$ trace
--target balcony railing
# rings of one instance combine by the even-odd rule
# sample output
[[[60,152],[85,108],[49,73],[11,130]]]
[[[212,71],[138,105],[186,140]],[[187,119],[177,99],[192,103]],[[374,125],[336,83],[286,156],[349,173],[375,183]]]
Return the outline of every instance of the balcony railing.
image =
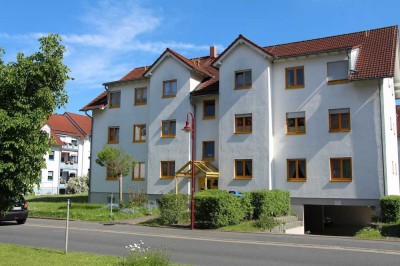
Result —
[[[78,145],[77,145],[70,143],[68,144],[66,144],[62,145],[62,149],[65,150],[70,150],[77,151],[78,149]]]
[[[66,161],[68,162],[61,162],[60,164],[60,168],[63,169],[72,169],[70,170],[74,169],[74,170],[78,169],[78,163],[75,163],[71,161]]]

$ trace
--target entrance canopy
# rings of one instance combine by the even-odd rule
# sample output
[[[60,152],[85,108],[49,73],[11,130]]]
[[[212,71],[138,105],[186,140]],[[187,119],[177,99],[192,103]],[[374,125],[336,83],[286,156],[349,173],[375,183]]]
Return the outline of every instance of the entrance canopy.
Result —
[[[194,174],[195,178],[205,178],[206,181],[208,179],[206,178],[211,178],[215,179],[219,177],[219,169],[210,163],[205,161],[194,161]],[[191,165],[192,161],[189,161],[175,173],[175,177],[176,193],[178,192],[178,178],[180,177],[185,178],[189,178],[192,176],[192,172]]]

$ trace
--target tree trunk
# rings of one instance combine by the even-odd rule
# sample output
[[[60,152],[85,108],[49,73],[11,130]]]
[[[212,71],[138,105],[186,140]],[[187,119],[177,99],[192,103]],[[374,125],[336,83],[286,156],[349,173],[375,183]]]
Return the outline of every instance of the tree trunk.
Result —
[[[123,190],[122,192],[123,188],[122,175],[120,175],[118,176],[119,186],[119,204],[120,206],[123,202]]]

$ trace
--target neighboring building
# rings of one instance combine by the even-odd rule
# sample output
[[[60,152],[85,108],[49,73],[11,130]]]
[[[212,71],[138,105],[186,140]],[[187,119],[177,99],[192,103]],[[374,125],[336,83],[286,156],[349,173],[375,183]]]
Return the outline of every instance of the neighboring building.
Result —
[[[90,159],[90,154],[91,128],[92,120],[90,117],[67,112],[62,115],[56,114],[51,115],[42,128],[42,130],[46,131],[52,139],[49,153],[45,156],[47,169],[42,169],[42,176],[40,182],[40,188],[36,190],[36,194],[52,194],[65,193],[66,183],[70,178],[77,176],[89,175]]]
[[[338,222],[357,223],[369,219],[379,207],[379,198],[384,195],[399,194],[398,155],[392,147],[397,147],[395,100],[400,94],[398,26],[384,28],[292,43],[261,47],[240,35],[217,57],[216,47],[210,47],[210,56],[188,59],[168,48],[151,66],[135,68],[120,80],[105,83],[106,90],[81,110],[92,110],[93,128],[91,183],[90,201],[95,202],[106,201],[109,193],[118,191],[116,179],[103,168],[95,164],[95,155],[106,143],[120,147],[132,155],[139,163],[124,184],[125,194],[130,189],[146,191],[153,199],[176,188],[175,176],[189,176],[190,169],[180,169],[190,161],[190,136],[182,130],[189,112],[195,114],[196,128],[196,191],[206,187],[228,190],[250,191],[256,189],[282,189],[291,191],[292,209],[306,220],[306,226],[315,226],[311,220],[323,221],[326,216],[334,217]],[[184,193],[189,192],[190,178],[177,178],[177,190]]]

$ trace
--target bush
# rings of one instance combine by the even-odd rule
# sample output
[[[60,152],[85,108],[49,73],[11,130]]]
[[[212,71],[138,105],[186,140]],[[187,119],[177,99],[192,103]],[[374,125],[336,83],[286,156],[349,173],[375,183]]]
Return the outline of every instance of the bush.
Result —
[[[379,229],[370,228],[369,226],[358,231],[355,236],[356,238],[367,239],[381,239],[383,238]]]
[[[239,223],[243,221],[249,213],[249,210],[243,207],[242,202],[246,202],[246,200],[241,201],[241,198],[238,198],[224,190],[208,190],[206,191],[202,191],[195,194],[195,221],[196,227],[201,228],[217,228],[229,225],[234,225]]]
[[[186,222],[188,219],[188,195],[184,194],[176,194],[173,192],[168,193],[162,196],[159,203],[160,213],[160,220],[161,224],[167,225],[176,224],[179,222]]]
[[[267,215],[268,214],[262,214],[259,218],[255,223],[255,226],[263,230],[269,230],[280,224],[282,223],[276,220],[272,217]]]
[[[73,177],[69,178],[68,182],[67,183],[67,192],[73,194],[78,194],[87,192],[89,188],[88,184],[89,180],[88,176],[86,174],[85,176],[81,176]]]
[[[278,216],[286,215],[290,213],[290,195],[289,191],[277,190],[257,190],[251,192],[251,202],[254,207],[254,211],[253,218],[256,220],[264,214],[275,217]]]
[[[147,207],[148,201],[148,197],[147,193],[142,190],[143,191],[137,192],[135,192],[132,188],[128,193],[129,204],[134,207],[138,207],[140,208]]]
[[[254,207],[252,204],[251,199],[251,195],[249,192],[246,192],[242,193],[244,196],[240,198],[239,198],[241,202],[242,207],[245,213],[245,217],[243,217],[247,220],[252,220],[254,211]]]
[[[399,222],[400,220],[400,196],[395,196],[391,195],[393,196],[385,196],[380,198],[380,202],[382,217],[383,222]]]

